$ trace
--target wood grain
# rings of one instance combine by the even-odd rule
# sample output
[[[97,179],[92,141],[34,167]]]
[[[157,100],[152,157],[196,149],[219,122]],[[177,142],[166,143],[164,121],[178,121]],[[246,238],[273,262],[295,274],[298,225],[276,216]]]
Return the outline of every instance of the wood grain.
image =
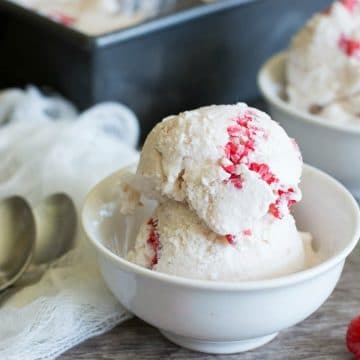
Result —
[[[92,360],[105,359],[109,360],[136,359],[145,359],[149,360],[156,359],[231,359],[249,360],[260,359],[293,360],[302,359],[323,360],[354,359],[347,351],[344,340],[347,325],[353,316],[360,315],[360,255],[356,259],[354,255],[346,265],[341,279],[336,289],[328,301],[312,316],[300,324],[282,333],[270,343],[261,348],[241,354],[222,356],[207,355],[190,351],[174,345],[162,337],[157,330],[138,319],[132,319],[120,325],[107,334],[91,339],[61,356],[60,360],[81,359]]]

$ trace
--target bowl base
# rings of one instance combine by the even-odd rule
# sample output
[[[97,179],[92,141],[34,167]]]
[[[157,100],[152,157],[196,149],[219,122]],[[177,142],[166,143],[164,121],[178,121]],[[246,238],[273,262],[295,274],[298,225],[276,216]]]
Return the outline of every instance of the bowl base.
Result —
[[[270,335],[254,338],[244,340],[234,341],[210,341],[202,340],[194,338],[177,335],[166,331],[160,330],[160,331],[167,339],[176,344],[182,347],[190,349],[195,351],[212,354],[229,354],[243,352],[259,347],[269,342],[275,338],[278,333],[274,333]]]

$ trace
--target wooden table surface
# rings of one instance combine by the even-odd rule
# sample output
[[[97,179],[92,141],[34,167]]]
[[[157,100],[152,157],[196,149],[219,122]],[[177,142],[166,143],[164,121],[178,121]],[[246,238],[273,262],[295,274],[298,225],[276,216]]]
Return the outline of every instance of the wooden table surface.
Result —
[[[312,316],[300,324],[279,334],[272,342],[260,348],[240,354],[217,356],[198,353],[181,348],[164,339],[156,329],[137,319],[132,319],[120,325],[108,333],[89,340],[64,354],[58,359],[65,360],[84,359],[89,360],[108,359],[106,360],[139,359],[228,359],[252,360],[256,359],[267,360],[291,360],[304,359],[323,360],[354,359],[347,351],[344,340],[348,322],[354,317],[360,314],[360,260],[355,260],[355,255],[346,265],[341,279],[335,291],[325,304]]]

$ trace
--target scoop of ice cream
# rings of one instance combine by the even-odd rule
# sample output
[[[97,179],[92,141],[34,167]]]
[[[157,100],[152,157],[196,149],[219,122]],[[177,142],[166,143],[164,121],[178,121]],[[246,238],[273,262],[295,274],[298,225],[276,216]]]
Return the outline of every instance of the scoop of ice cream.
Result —
[[[170,200],[159,205],[155,210],[151,218],[141,226],[135,245],[135,249],[129,253],[128,259],[137,264],[161,272],[190,278],[227,281],[265,279],[292,273],[306,268],[307,259],[304,244],[296,228],[293,217],[288,214],[279,221],[267,216],[251,229],[247,229],[237,236],[230,238],[218,235],[212,232],[185,204]]]
[[[286,75],[287,79],[287,95],[291,104],[300,109],[339,121],[358,119],[360,111],[360,104],[351,100],[355,95],[360,96],[360,2],[356,0],[342,0],[335,3],[322,13],[317,14],[312,17],[303,29],[298,32],[292,40],[287,55]]]
[[[269,213],[276,219],[288,215],[288,207],[300,199],[301,195],[298,185],[301,176],[302,162],[300,153],[294,140],[289,138],[283,129],[266,114],[242,103],[234,105],[208,106],[166,118],[152,130],[145,142],[137,172],[137,185],[147,197],[161,201],[169,199],[187,203],[206,224],[213,231],[220,235],[240,234],[244,229],[250,228]]]

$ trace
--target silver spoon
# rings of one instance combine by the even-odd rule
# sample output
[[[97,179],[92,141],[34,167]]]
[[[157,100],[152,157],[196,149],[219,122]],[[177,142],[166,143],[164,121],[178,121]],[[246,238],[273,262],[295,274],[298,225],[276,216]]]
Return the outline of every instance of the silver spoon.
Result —
[[[77,228],[77,222],[76,209],[72,200],[65,194],[60,193],[49,196],[36,207],[33,210],[34,215],[33,222],[36,229],[36,239],[34,242],[33,255],[25,268],[26,270],[21,273],[12,284],[15,285],[11,288],[6,289],[0,295],[0,302],[4,301],[20,288],[30,285],[38,281],[53,262],[72,248]]]
[[[35,220],[31,209],[28,203],[22,197],[14,196],[0,201],[0,291],[14,284],[24,273],[31,261],[35,244],[36,231],[35,228]]]
[[[48,197],[35,208],[34,211],[36,223],[37,233],[34,257],[32,261],[33,265],[41,265],[46,264],[55,260],[63,255],[73,247],[77,226],[77,217],[75,205],[69,196],[62,193],[58,193]]]
[[[62,193],[58,193],[48,197],[35,207],[34,211],[37,233],[34,252],[30,266],[16,284],[16,286],[25,286],[33,283],[39,280],[52,262],[59,258],[67,252],[73,247],[77,228],[77,218],[76,209],[74,204],[70,197]]]

